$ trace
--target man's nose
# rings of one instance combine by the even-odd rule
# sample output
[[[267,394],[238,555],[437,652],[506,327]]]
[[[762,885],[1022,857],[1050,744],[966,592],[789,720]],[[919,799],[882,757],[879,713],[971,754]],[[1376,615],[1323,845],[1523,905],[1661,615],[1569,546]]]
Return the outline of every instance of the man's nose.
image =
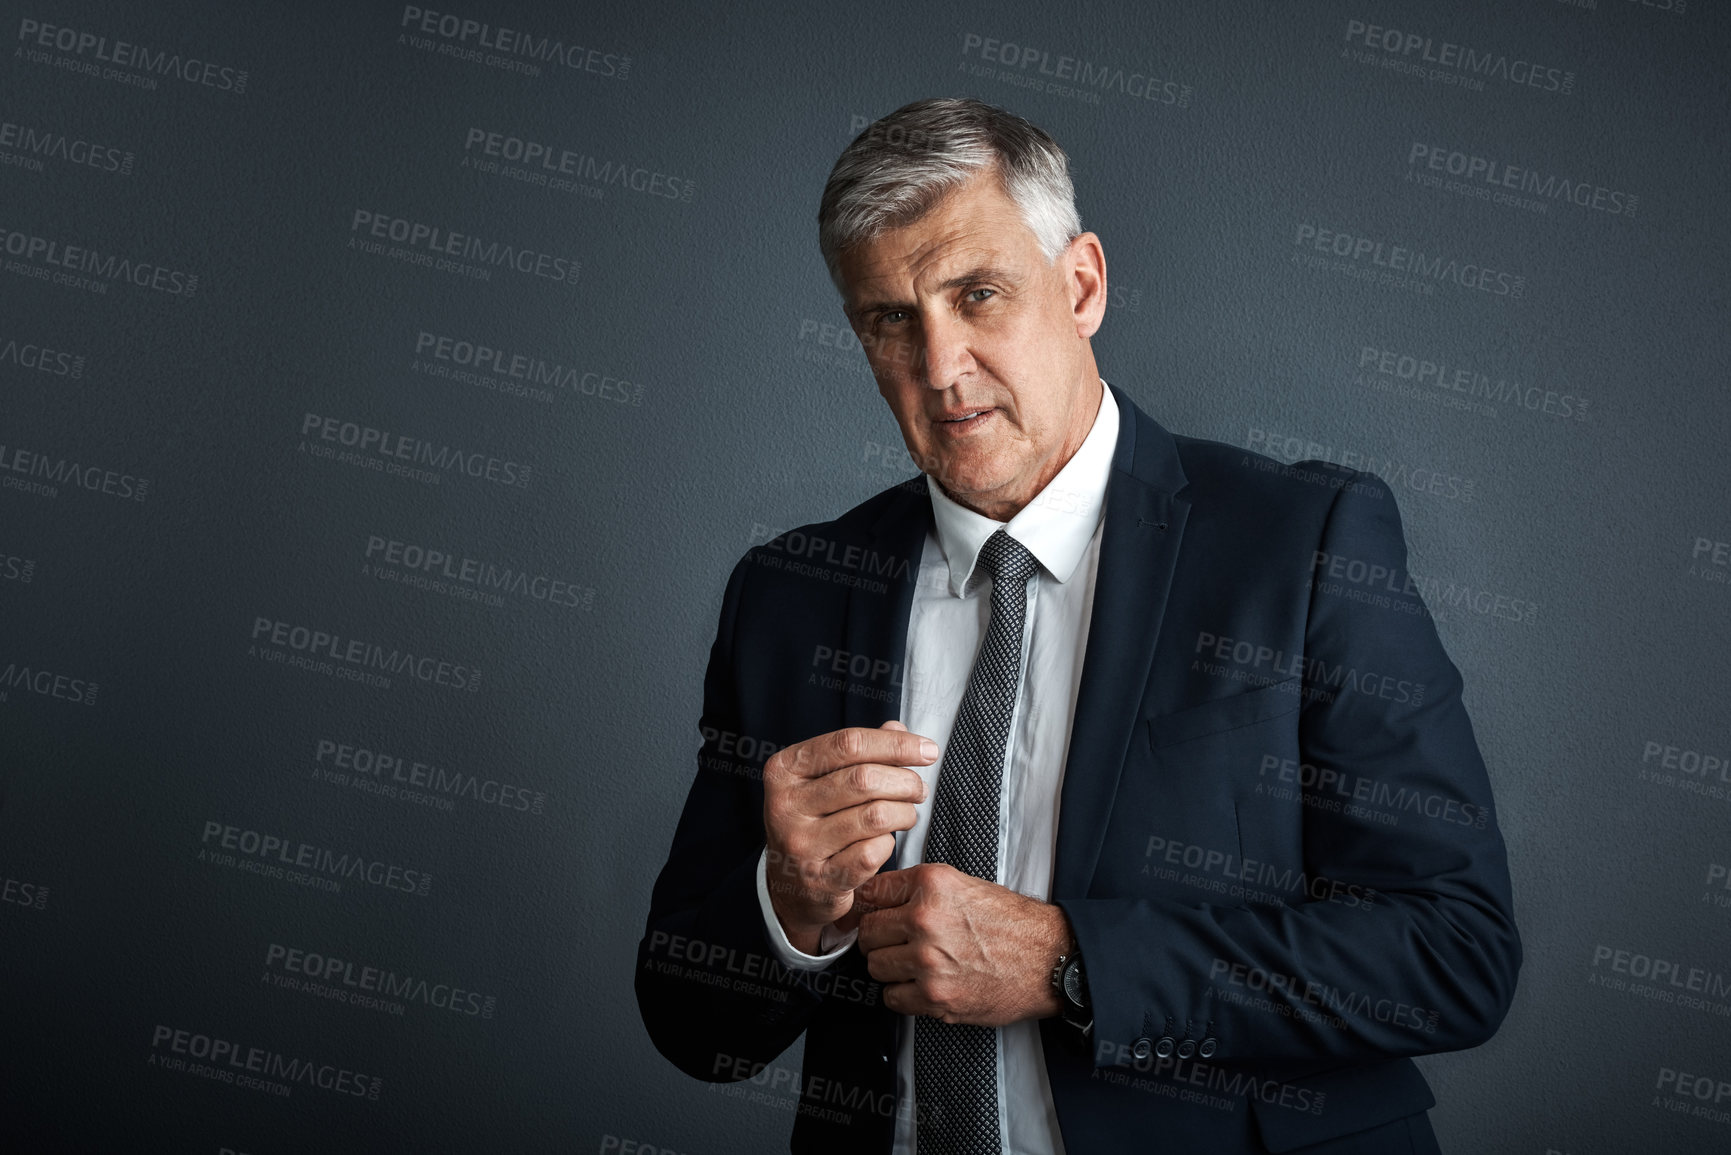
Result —
[[[970,336],[966,326],[953,316],[941,312],[924,320],[922,348],[917,352],[923,363],[923,375],[928,385],[939,390],[950,388],[972,372],[974,363],[969,343]]]

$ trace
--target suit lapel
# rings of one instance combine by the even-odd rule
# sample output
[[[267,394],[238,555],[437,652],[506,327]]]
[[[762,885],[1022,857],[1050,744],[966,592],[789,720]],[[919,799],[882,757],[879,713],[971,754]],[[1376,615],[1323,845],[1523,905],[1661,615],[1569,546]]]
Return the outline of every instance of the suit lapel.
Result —
[[[889,589],[883,594],[850,586],[847,595],[845,643],[849,652],[889,661],[892,673],[886,678],[860,684],[859,689],[872,692],[846,694],[843,709],[843,725],[876,728],[888,719],[900,717],[900,691],[905,674],[907,631],[925,538],[933,522],[930,499],[923,476],[901,488],[871,527],[870,566],[890,566]]]
[[[1085,896],[1097,862],[1126,755],[1135,732],[1190,504],[1173,496],[1186,483],[1172,436],[1110,385],[1121,410],[1119,434],[1106,496],[1099,560],[1083,667],[1062,784],[1051,898]]]

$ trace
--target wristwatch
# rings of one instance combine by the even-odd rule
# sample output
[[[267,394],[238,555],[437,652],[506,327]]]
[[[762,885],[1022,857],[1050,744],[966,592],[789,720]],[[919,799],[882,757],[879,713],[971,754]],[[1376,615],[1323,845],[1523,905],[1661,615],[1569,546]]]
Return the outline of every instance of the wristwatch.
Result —
[[[1079,947],[1071,953],[1060,955],[1051,973],[1051,983],[1060,996],[1062,1019],[1079,1030],[1084,1038],[1090,1037],[1093,1017],[1083,962]]]

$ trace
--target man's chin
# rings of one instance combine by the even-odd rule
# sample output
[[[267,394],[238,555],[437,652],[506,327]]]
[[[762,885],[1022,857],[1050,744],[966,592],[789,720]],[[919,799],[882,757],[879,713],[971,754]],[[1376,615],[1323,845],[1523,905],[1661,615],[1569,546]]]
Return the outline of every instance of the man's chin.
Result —
[[[960,487],[970,491],[991,487],[1000,480],[995,475],[1002,471],[996,467],[990,446],[983,444],[934,446],[926,460],[927,470],[948,488]]]
[[[952,468],[928,471],[947,495],[957,502],[971,507],[991,498],[1005,483],[1005,479],[972,470]]]

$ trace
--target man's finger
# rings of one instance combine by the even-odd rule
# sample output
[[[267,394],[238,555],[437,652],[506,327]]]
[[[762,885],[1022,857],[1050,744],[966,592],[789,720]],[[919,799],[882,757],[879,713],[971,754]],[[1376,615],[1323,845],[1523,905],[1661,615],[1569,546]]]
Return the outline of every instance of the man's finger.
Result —
[[[857,842],[911,828],[916,823],[918,816],[916,807],[910,802],[879,799],[872,799],[825,818],[819,825],[825,840],[834,839],[837,843],[831,854]]]
[[[858,946],[861,951],[868,954],[875,951],[901,946],[911,942],[911,935],[905,919],[905,907],[878,908],[862,902],[856,888],[853,911],[861,912],[857,923],[859,930]]]
[[[876,908],[898,907],[909,901],[917,891],[918,885],[911,868],[879,872],[855,890],[856,899],[861,900]]]
[[[866,908],[856,900],[854,905],[842,916],[836,920],[834,924],[838,932],[845,934],[852,931],[859,926]]]
[[[868,972],[873,979],[883,983],[910,982],[918,979],[921,974],[914,947],[905,943],[868,949],[867,954]]]
[[[937,762],[940,752],[938,745],[929,738],[911,733],[905,729],[846,727],[812,739],[822,747],[819,760],[828,761],[831,770],[861,762],[876,762],[899,766],[926,765]]]
[[[934,1008],[920,993],[918,983],[910,981],[883,985],[882,996],[883,1005],[888,1009],[899,1014],[916,1016],[929,1014]]]
[[[856,727],[846,727],[794,743],[773,753],[765,764],[766,778],[782,777],[816,779],[849,765],[864,762],[875,762],[898,766],[926,765],[938,761],[939,749],[931,739],[900,729]]]
[[[851,892],[862,882],[876,873],[894,852],[895,842],[893,833],[885,833],[869,838],[861,839],[843,847],[824,859],[817,869],[823,885],[839,894]]]
[[[876,799],[914,803],[923,802],[929,790],[918,772],[905,767],[865,761],[840,769],[808,784],[799,804],[801,810],[812,817],[824,817]]]

